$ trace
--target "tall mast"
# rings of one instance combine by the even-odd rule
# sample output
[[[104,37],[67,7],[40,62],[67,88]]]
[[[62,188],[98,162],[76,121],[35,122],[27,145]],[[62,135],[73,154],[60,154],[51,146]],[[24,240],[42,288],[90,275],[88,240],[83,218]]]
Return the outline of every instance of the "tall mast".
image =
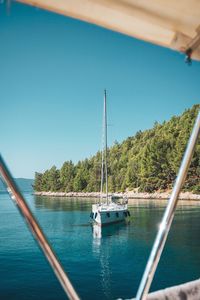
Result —
[[[107,115],[106,94],[106,90],[104,90],[104,103],[103,120],[103,127],[102,144],[102,158],[101,175],[101,199],[103,195],[104,173],[104,166],[105,168],[105,174],[106,192],[106,201],[108,205],[108,182],[107,165]]]
[[[107,104],[106,100],[107,102],[106,95],[106,88],[104,91],[104,122],[105,138],[105,170],[106,186],[106,199],[108,205],[108,182],[107,165]]]
[[[101,199],[103,196],[103,192],[104,176],[104,156],[105,140],[105,135],[104,130],[105,126],[104,128],[105,124],[105,104],[104,102],[103,114],[102,129],[102,154],[101,169],[101,186],[100,195]]]

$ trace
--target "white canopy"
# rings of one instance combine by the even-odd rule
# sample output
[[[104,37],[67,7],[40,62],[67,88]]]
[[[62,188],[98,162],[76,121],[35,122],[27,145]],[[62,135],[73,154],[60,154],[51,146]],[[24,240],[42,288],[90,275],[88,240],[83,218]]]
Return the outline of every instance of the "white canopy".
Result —
[[[32,5],[55,12],[92,23],[144,40],[182,52],[191,52],[192,58],[200,60],[200,0],[17,0],[20,2]]]

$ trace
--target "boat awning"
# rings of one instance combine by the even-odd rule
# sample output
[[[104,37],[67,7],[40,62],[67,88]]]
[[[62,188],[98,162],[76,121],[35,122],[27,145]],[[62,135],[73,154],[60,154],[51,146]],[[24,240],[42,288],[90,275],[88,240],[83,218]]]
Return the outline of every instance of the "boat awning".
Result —
[[[178,1],[170,0],[17,0],[17,1],[35,6],[58,13],[85,21],[132,36],[136,38],[182,52],[188,53],[194,59],[200,60],[200,1],[196,0],[182,0]]]

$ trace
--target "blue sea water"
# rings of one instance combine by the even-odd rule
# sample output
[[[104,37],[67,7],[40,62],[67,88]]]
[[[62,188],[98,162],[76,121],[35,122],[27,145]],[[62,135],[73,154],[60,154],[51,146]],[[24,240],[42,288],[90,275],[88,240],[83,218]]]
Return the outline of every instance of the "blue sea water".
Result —
[[[73,199],[38,197],[28,194],[24,194],[32,210],[47,236],[82,300],[83,299],[107,299],[130,298],[135,296],[151,248],[165,207],[150,202],[146,204],[134,205],[130,208],[131,214],[130,222],[112,225],[104,228],[99,232],[98,228],[93,228],[89,223],[89,217],[92,200],[87,199]],[[47,299],[67,299],[56,278],[26,226],[24,221],[15,206],[6,193],[0,193],[0,299],[26,300]],[[199,278],[200,274],[200,241],[199,237],[200,227],[200,206],[185,206],[178,208],[172,228],[151,288],[152,291]]]

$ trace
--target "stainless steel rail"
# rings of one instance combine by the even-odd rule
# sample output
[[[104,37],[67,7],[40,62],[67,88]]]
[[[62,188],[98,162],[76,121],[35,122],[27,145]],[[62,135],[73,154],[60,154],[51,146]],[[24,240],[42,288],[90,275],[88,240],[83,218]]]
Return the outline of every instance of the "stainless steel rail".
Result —
[[[25,200],[20,192],[17,187],[1,155],[0,156],[0,174],[4,180],[7,186],[12,198],[17,206],[20,212],[24,218],[34,237],[37,242],[42,250],[53,270],[55,274],[60,282],[65,292],[71,300],[79,300],[79,296],[77,294],[70,281],[61,264],[51,248],[50,244],[44,234],[38,223],[31,212]]]
[[[169,232],[178,200],[179,193],[186,177],[189,166],[191,162],[192,156],[198,137],[200,129],[200,112],[199,112],[191,135],[189,140],[185,154],[181,164],[177,178],[169,201],[166,209],[156,238],[148,261],[136,296],[136,300],[145,300],[149,290],[163,249]]]
[[[199,112],[183,159],[179,171],[171,196],[166,209],[156,238],[148,261],[136,296],[136,300],[145,300],[151,285],[163,249],[172,223],[180,191],[185,179],[192,157],[193,152],[197,141],[200,129],[200,112]],[[54,253],[48,241],[39,225],[30,210],[25,200],[16,185],[1,155],[0,156],[0,174],[4,180],[7,186],[11,196],[25,220],[32,233],[43,252],[66,293],[71,300],[80,300],[68,277],[55,254]]]

